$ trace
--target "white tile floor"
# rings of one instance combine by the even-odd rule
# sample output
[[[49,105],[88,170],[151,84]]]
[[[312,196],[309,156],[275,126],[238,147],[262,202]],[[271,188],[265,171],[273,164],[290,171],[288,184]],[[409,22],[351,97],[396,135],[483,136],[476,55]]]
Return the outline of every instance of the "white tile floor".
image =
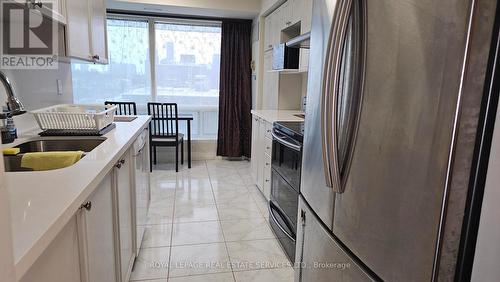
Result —
[[[269,226],[267,206],[264,198],[253,184],[250,172],[250,163],[246,161],[230,161],[217,160],[211,161],[193,162],[192,169],[183,168],[178,174],[169,166],[165,167],[160,165],[155,168],[151,178],[152,199],[149,221],[143,241],[142,247],[131,277],[131,281],[208,282],[241,282],[293,282],[293,270],[289,265],[284,253]]]

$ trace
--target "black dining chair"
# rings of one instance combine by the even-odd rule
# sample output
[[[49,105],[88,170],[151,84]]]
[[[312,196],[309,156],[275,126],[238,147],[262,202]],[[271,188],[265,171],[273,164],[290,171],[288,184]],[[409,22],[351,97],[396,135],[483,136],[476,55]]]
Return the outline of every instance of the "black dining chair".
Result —
[[[114,105],[118,106],[116,113],[116,115],[137,115],[137,110],[136,103],[134,102],[123,102],[109,101],[105,101],[105,105]]]
[[[150,170],[152,173],[152,163],[157,164],[157,154],[156,147],[175,147],[175,160],[176,172],[179,172],[179,146],[181,150],[181,164],[184,164],[184,147],[183,143],[184,139],[184,134],[179,133],[178,118],[178,109],[176,103],[150,103],[148,105],[148,115],[152,116],[149,133],[150,137]],[[153,153],[154,155],[154,161],[153,158]]]

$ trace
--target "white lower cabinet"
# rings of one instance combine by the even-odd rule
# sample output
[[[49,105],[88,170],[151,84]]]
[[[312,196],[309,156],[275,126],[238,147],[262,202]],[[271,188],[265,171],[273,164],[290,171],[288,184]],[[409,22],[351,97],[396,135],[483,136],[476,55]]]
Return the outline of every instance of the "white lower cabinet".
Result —
[[[19,281],[26,282],[128,282],[130,277],[136,254],[135,246],[136,234],[136,227],[132,217],[135,210],[135,204],[133,197],[136,187],[133,176],[134,170],[132,163],[132,152],[130,148],[107,173],[103,179],[73,217],[23,277]],[[144,163],[149,164],[149,155],[146,155]]]
[[[260,150],[258,142],[259,138],[259,118],[253,114],[252,119],[252,135],[251,156],[251,171],[254,183],[258,183],[258,167],[259,169],[258,162],[259,154]]]
[[[81,250],[82,282],[113,282],[118,281],[116,260],[117,254],[115,246],[115,222],[113,205],[114,201],[113,173],[108,173],[87,201],[82,207],[77,215],[79,225],[79,229]]]
[[[270,199],[271,185],[272,139],[271,133],[272,129],[272,124],[269,122],[253,114],[252,127],[252,153],[251,164],[252,174],[256,185],[266,198],[266,199]]]
[[[73,217],[49,246],[35,262],[24,276],[19,279],[20,282],[77,282],[81,282],[80,273],[80,265],[79,246],[78,242],[79,237],[76,217]]]
[[[132,190],[133,186],[132,181],[131,153],[129,149],[119,160],[99,185],[89,199],[83,204],[77,217],[79,221],[79,231],[82,277],[82,282],[124,282],[129,280],[135,257],[133,246],[135,228],[132,221]]]
[[[263,177],[262,191],[266,199],[270,199],[271,191],[271,156],[264,153]]]
[[[134,244],[135,232],[135,228],[132,221],[132,178],[131,153],[130,150],[123,155],[115,166],[114,173],[115,187],[116,191],[118,224],[118,234],[119,238],[118,242],[120,258],[120,269],[121,281],[129,281],[130,276],[135,256]]]

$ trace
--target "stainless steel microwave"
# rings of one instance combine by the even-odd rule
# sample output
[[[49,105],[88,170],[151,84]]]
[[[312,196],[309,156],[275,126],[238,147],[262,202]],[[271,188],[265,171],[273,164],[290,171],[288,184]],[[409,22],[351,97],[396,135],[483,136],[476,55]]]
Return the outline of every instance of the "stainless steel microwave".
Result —
[[[299,59],[300,49],[296,48],[287,47],[285,43],[281,43],[273,46],[273,70],[292,69],[299,69]]]

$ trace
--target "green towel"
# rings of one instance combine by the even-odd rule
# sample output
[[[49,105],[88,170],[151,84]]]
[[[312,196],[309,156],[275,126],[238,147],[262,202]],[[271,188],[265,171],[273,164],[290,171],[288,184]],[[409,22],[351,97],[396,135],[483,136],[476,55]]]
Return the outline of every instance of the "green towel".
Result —
[[[74,164],[80,160],[84,152],[82,151],[54,151],[52,152],[43,152],[27,153],[23,155],[21,162],[21,167],[26,168],[32,169],[35,171],[41,171],[52,170],[66,167],[70,166]]]

